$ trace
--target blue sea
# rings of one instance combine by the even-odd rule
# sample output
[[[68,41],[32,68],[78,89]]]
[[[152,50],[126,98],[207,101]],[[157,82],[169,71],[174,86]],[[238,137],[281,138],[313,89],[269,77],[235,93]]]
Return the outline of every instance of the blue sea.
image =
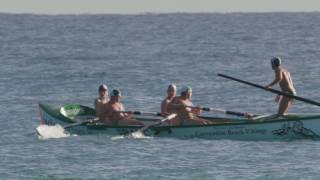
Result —
[[[34,129],[40,125],[38,106],[38,102],[42,102],[59,105],[70,103],[77,103],[93,107],[94,98],[98,95],[97,88],[103,82],[111,89],[120,88],[123,94],[123,102],[128,110],[159,111],[161,100],[165,97],[168,84],[175,83],[179,88],[187,84],[193,88],[193,102],[197,105],[261,114],[275,114],[278,106],[274,101],[275,94],[218,77],[216,73],[221,73],[267,86],[275,76],[270,66],[270,57],[279,56],[283,59],[283,66],[290,71],[299,95],[320,102],[320,25],[320,13],[257,13],[195,14],[175,13],[169,14],[102,15],[42,15],[20,14],[0,14],[0,90],[1,94],[0,131],[0,179],[80,179],[147,179],[185,180],[238,179],[320,179],[320,142],[308,140],[277,142],[242,141],[191,139],[152,138],[142,139],[115,139],[106,135],[88,135],[42,140],[37,137]],[[320,107],[296,101],[290,113],[320,113]],[[217,113],[207,113],[208,116],[224,116]]]

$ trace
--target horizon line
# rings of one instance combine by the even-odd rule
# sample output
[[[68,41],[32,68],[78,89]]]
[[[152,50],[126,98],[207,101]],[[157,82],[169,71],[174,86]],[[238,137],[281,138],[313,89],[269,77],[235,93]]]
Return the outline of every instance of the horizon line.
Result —
[[[30,12],[4,12],[0,11],[0,16],[1,14],[18,15],[54,15],[52,16],[61,15],[150,15],[173,14],[275,14],[280,14],[301,13],[320,13],[320,11],[319,10],[309,11],[298,11],[294,10],[290,11],[286,10],[287,11],[224,11],[226,12],[220,11],[179,11],[173,12],[175,11],[169,12],[147,12],[149,11],[143,12],[130,12],[132,13],[124,12],[117,12],[119,13],[111,12],[76,12],[64,13],[66,12],[60,13],[56,13]]]

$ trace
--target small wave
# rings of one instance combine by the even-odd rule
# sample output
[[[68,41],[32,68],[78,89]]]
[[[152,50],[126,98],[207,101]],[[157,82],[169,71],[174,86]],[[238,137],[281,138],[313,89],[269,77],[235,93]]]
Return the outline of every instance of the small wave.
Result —
[[[123,135],[111,137],[111,140],[128,139],[148,139],[153,137],[149,136],[145,136],[141,131],[138,131],[131,133],[127,135]]]
[[[64,128],[58,124],[53,126],[43,125],[39,125],[36,129],[39,139],[45,139],[58,138],[62,138],[71,136],[72,135],[67,132],[66,132]]]

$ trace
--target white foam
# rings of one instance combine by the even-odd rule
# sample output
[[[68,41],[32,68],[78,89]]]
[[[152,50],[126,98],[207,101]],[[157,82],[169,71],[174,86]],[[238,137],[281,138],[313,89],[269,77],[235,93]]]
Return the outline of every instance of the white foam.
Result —
[[[135,131],[137,132],[130,133],[128,136],[135,139],[147,138],[147,136],[146,136],[140,131]]]
[[[111,137],[111,140],[115,140],[124,139],[126,137],[123,135],[118,135],[120,136],[115,136]]]
[[[60,138],[68,137],[71,135],[67,132],[66,132],[64,128],[58,124],[57,125],[51,126],[45,125],[41,125],[36,128],[36,130],[39,136],[39,139],[43,139]]]
[[[131,133],[127,135],[115,136],[111,138],[111,140],[115,140],[128,138],[129,139],[144,139],[153,138],[149,136],[145,136],[141,131],[137,131],[132,133]]]

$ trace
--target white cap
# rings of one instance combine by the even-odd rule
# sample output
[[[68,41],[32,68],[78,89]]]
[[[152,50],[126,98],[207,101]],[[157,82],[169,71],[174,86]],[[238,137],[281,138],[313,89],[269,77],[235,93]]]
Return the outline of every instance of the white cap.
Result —
[[[102,83],[99,87],[99,91],[103,91],[101,90],[107,91],[108,89],[107,85],[103,84]]]
[[[168,90],[169,88],[173,88],[175,91],[177,88],[175,84],[171,84],[168,86]]]
[[[279,57],[273,57],[271,60],[271,64],[274,65],[278,66],[281,65],[281,58]]]
[[[122,92],[118,89],[113,89],[111,92],[110,96],[112,97],[113,96],[122,96],[121,93]]]
[[[189,86],[185,86],[181,88],[183,89],[180,90],[180,93],[187,92],[192,92],[192,88]]]

